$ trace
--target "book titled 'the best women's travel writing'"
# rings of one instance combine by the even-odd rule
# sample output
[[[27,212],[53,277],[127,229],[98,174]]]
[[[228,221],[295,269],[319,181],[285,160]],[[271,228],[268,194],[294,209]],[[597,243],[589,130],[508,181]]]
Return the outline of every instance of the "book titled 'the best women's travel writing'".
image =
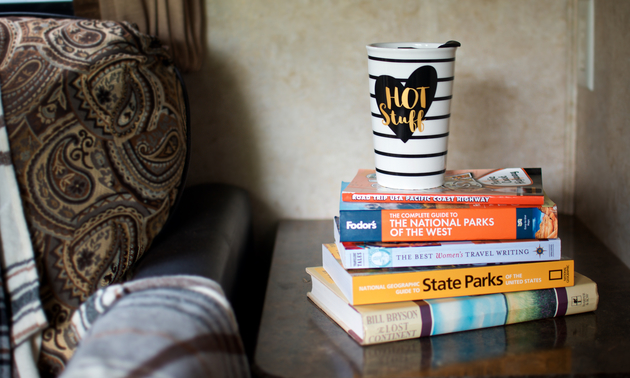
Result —
[[[362,345],[376,344],[400,340],[478,329],[587,312],[596,310],[599,298],[596,283],[584,276],[575,272],[575,286],[462,297],[364,305],[351,305],[334,281],[322,267],[306,268],[312,279],[312,290],[306,295],[358,343]]]
[[[335,243],[322,244],[322,265],[335,282],[349,302],[354,305],[394,302],[498,293],[572,286],[574,282],[574,260],[564,259],[552,261],[516,263],[512,264],[461,265],[438,266],[432,267],[389,268],[345,270]]]
[[[355,241],[364,242],[373,242],[377,241],[394,242],[512,239],[543,239],[556,238],[558,234],[557,206],[545,195],[545,204],[538,206],[526,206],[467,204],[373,203],[340,201],[339,213],[340,227],[340,241],[345,242]],[[342,192],[349,183],[342,182]]]
[[[340,255],[342,264],[345,269],[385,268],[396,267],[412,267],[446,265],[530,262],[559,260],[561,256],[561,242],[560,238],[547,239],[456,241],[424,242],[341,242],[339,238],[339,219],[335,216],[334,226],[335,243]]]
[[[445,181],[443,185],[437,188],[414,190],[393,189],[382,186],[377,183],[375,169],[360,169],[354,178],[342,192],[342,200],[350,202],[379,202],[412,203],[496,204],[519,205],[543,205],[544,199],[541,168],[503,168],[496,169],[446,170],[445,175]]]

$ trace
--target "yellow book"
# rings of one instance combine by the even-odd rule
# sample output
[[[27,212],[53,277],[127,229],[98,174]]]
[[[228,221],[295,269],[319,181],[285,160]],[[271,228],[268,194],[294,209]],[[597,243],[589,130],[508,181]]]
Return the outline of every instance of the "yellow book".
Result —
[[[365,269],[348,271],[343,268],[338,250],[334,243],[323,244],[323,266],[352,305],[369,304],[464,296],[566,287],[574,285],[574,261],[570,259],[526,263],[446,266],[428,267]]]

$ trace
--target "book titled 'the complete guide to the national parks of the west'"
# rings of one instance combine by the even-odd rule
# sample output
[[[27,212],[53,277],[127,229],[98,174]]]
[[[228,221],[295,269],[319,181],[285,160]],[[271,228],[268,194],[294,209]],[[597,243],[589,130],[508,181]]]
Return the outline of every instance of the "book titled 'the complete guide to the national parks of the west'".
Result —
[[[558,260],[561,256],[561,242],[560,238],[544,239],[494,240],[453,241],[410,242],[341,242],[339,236],[339,220],[336,216],[333,226],[336,245],[340,255],[342,264],[345,269],[383,268],[449,265],[502,263],[533,262],[539,261]]]
[[[419,203],[351,202],[340,200],[339,211],[340,241],[383,241],[391,242],[466,240],[557,238],[558,234],[557,205],[545,195],[545,204],[536,206],[524,205],[515,206],[509,205]],[[342,182],[342,192],[347,186],[348,182]]]

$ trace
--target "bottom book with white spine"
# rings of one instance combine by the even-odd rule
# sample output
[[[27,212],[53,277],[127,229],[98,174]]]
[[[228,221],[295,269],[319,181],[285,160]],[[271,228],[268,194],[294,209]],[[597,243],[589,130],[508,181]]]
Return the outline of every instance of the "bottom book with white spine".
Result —
[[[599,298],[596,283],[575,271],[575,285],[568,287],[482,295],[365,305],[351,305],[327,273],[322,267],[306,268],[312,279],[312,290],[306,295],[331,318],[337,323],[360,345],[367,345],[469,330],[588,312],[596,310]]]

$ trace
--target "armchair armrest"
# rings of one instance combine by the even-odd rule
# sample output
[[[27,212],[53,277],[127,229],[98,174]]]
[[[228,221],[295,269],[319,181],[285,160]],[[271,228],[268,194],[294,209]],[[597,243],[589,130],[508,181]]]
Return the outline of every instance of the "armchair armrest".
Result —
[[[180,202],[165,227],[135,266],[133,278],[141,278],[182,274],[203,276],[217,281],[222,287],[228,299],[232,302],[238,275],[242,269],[244,258],[252,247],[252,217],[249,196],[245,190],[226,184],[201,184],[186,188]]]

